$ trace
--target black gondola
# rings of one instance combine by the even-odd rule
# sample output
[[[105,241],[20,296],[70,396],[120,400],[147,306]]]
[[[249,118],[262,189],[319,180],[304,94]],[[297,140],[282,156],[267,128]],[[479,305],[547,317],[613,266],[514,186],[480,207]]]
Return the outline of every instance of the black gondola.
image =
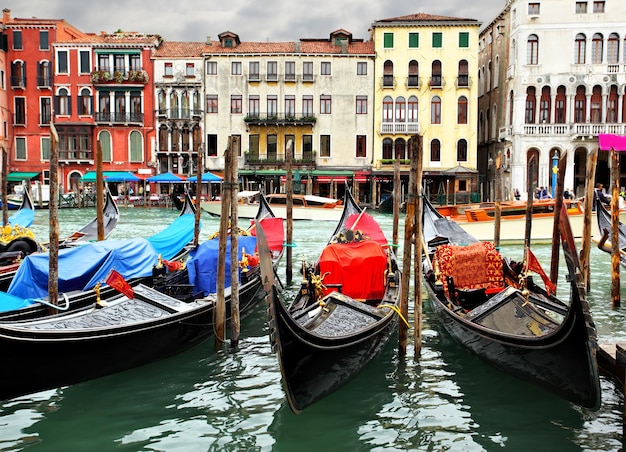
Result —
[[[0,375],[0,400],[7,400],[22,395],[77,383],[128,369],[179,353],[198,344],[214,333],[213,320],[216,301],[215,294],[195,294],[191,299],[174,297],[141,283],[130,284],[117,277],[106,281],[122,293],[110,291],[97,303],[63,314],[30,320],[0,323],[0,346],[3,350],[3,364],[12,370]],[[241,317],[247,315],[256,304],[266,296],[258,263],[245,268],[240,261],[239,309]],[[229,318],[230,287],[224,293]],[[277,265],[281,252],[272,252],[273,265]],[[273,242],[283,242],[284,236],[271,238]],[[188,262],[188,268],[193,268],[192,257]],[[282,234],[282,227],[274,229]],[[204,242],[195,251],[201,251]]]
[[[596,208],[596,212],[598,228],[601,238],[598,244],[599,249],[610,254],[612,253],[612,248],[611,243],[613,242],[612,225],[612,214],[607,210],[602,202],[598,199],[595,200]],[[620,264],[626,268],[626,225],[620,221],[618,226],[619,248],[619,252]]]
[[[303,281],[299,292],[288,308],[280,299],[275,286],[268,297],[269,307],[270,341],[280,363],[283,387],[291,410],[297,413],[343,386],[380,352],[396,328],[398,317],[397,311],[401,290],[401,276],[394,254],[376,221],[357,205],[347,189],[342,217],[334,233],[314,266],[303,265]],[[260,266],[268,273],[268,264]]]
[[[425,285],[434,310],[451,336],[479,357],[502,370],[523,379],[537,384],[577,405],[594,410],[599,408],[601,396],[596,357],[597,344],[596,331],[592,320],[581,277],[580,267],[566,210],[562,210],[559,229],[571,287],[570,304],[565,303],[549,292],[532,281],[527,264],[516,264],[502,258],[497,250],[488,242],[479,242],[453,222],[440,215],[424,197],[424,242],[429,254],[424,260]]]

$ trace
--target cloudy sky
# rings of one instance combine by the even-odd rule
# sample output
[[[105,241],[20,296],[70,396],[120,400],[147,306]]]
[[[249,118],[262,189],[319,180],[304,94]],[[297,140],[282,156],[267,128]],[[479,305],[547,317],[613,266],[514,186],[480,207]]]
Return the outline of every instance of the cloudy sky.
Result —
[[[242,41],[293,41],[303,38],[327,38],[332,31],[343,28],[351,32],[354,38],[368,39],[368,29],[373,21],[416,13],[424,13],[474,19],[488,24],[503,8],[507,0],[441,0],[437,2],[385,0],[161,0],[106,0],[92,1],[70,0],[3,0],[2,6],[11,10],[11,17],[23,18],[34,17],[50,19],[63,19],[84,32],[113,32],[118,30],[157,34],[170,41],[204,41],[208,35],[215,39],[221,32],[230,31],[237,33]]]

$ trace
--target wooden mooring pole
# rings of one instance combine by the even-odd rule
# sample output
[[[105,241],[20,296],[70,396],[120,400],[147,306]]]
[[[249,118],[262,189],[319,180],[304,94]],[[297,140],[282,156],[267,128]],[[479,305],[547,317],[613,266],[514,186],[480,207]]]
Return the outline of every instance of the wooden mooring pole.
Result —
[[[496,176],[495,183],[495,203],[494,210],[495,208],[494,217],[494,246],[498,249],[500,245],[501,227],[501,212],[502,190],[502,155],[501,151],[496,155],[495,168],[495,172]]]
[[[582,237],[583,241],[581,247],[580,256],[580,260],[583,277],[583,281],[587,291],[590,291],[590,260],[591,238],[591,219],[593,207],[593,197],[594,183],[598,153],[598,147],[590,150],[587,156],[587,162],[585,184],[585,193],[583,207],[584,211],[583,224],[583,233]]]
[[[8,173],[8,161],[7,163],[8,154],[7,150],[2,145],[2,194],[1,192],[2,200],[2,211],[3,225],[8,224],[8,186],[6,178]]]
[[[564,150],[560,157],[557,169],[557,183],[555,191],[554,221],[553,224],[553,235],[551,253],[550,280],[557,286],[558,276],[560,240],[560,234],[559,229],[561,209],[564,201],[563,199],[564,189],[564,179],[566,170],[567,156],[566,150],[565,152]]]
[[[396,155],[394,162],[394,174],[393,201],[393,223],[392,242],[396,245],[398,244],[399,236],[399,229],[398,220],[399,218],[401,190],[400,165],[399,155]]]
[[[231,195],[230,197],[231,184],[230,186],[232,166],[231,156],[231,138],[229,137],[227,148],[224,154],[225,157],[224,164],[225,171],[221,197],[221,212],[219,234],[217,279],[216,294],[216,301],[214,321],[215,341],[215,348],[218,349],[222,348],[225,338],[224,334],[225,330],[225,298],[224,298],[226,251]]]
[[[293,252],[292,248],[293,232],[293,190],[292,171],[293,149],[293,141],[289,140],[287,144],[285,163],[286,163],[286,182],[285,186],[286,200],[286,268],[285,267],[287,285],[290,285],[292,281],[292,260]]]
[[[58,306],[58,261],[59,239],[58,208],[58,135],[53,123],[51,121],[50,126],[51,141],[50,162],[50,183],[49,206],[49,270],[48,293],[48,300],[51,305]],[[30,187],[25,188],[30,190]]]
[[[620,186],[620,167],[618,154],[615,149],[611,149],[611,168],[612,190],[611,198],[612,230],[611,239],[612,251],[611,255],[612,271],[611,296],[613,309],[621,306],[620,293],[620,259],[619,222],[619,202],[620,198],[619,194]]]
[[[97,240],[100,241],[105,240],[103,205],[104,207],[103,172],[102,148],[100,140],[98,138],[96,145],[96,208],[97,236]]]
[[[230,199],[231,211],[231,231],[230,235],[231,243],[230,255],[231,261],[231,328],[231,347],[237,347],[240,339],[240,333],[241,329],[240,322],[239,289],[239,277],[238,236],[239,229],[238,224],[238,160],[236,155],[232,155],[235,149],[239,149],[238,140],[238,136],[232,136],[230,145],[231,159],[230,183],[231,191]],[[254,250],[246,250],[249,252],[254,252]]]

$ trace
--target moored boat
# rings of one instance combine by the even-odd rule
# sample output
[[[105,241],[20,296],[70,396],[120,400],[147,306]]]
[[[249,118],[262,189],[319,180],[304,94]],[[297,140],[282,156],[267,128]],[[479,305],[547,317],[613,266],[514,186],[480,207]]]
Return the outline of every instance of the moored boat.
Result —
[[[598,199],[595,200],[596,208],[596,217],[600,237],[598,241],[598,248],[610,254],[612,253],[612,243],[614,239],[612,225],[612,214],[605,208],[603,203]],[[626,267],[626,225],[620,220],[618,227],[618,245],[620,262],[622,266]]]
[[[315,265],[303,265],[303,279],[300,290],[287,308],[275,286],[268,296],[269,308],[270,340],[279,360],[283,388],[291,410],[297,413],[340,388],[352,378],[380,352],[394,332],[398,321],[397,309],[401,291],[401,276],[395,256],[377,222],[357,206],[350,193],[346,191],[343,214],[334,233]],[[264,279],[272,279],[273,275],[264,275]],[[261,269],[269,267],[261,262]]]
[[[424,242],[427,248],[427,256],[424,260],[425,284],[431,304],[448,332],[471,352],[499,369],[543,387],[577,405],[594,410],[600,407],[600,387],[596,357],[597,343],[596,332],[585,293],[573,236],[565,208],[561,211],[559,227],[564,257],[567,265],[570,288],[570,299],[568,304],[556,297],[554,288],[529,249],[522,265],[504,259],[491,243],[478,241],[458,225],[437,212],[428,201],[424,199]],[[531,271],[538,272],[544,281],[545,288],[533,282]]]

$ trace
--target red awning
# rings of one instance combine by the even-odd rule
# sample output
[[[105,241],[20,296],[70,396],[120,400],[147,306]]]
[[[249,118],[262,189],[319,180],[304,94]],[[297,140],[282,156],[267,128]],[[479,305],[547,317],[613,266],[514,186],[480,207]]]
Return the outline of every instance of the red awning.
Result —
[[[318,183],[329,183],[332,181],[339,183],[345,183],[347,179],[346,176],[337,176],[333,177],[329,176],[317,176],[316,180],[317,180]]]
[[[281,176],[280,182],[282,183],[286,183],[286,179],[287,180],[285,176]],[[302,178],[300,181],[301,183],[306,184],[307,182],[307,178]],[[292,177],[293,182],[297,182],[293,179]]]

